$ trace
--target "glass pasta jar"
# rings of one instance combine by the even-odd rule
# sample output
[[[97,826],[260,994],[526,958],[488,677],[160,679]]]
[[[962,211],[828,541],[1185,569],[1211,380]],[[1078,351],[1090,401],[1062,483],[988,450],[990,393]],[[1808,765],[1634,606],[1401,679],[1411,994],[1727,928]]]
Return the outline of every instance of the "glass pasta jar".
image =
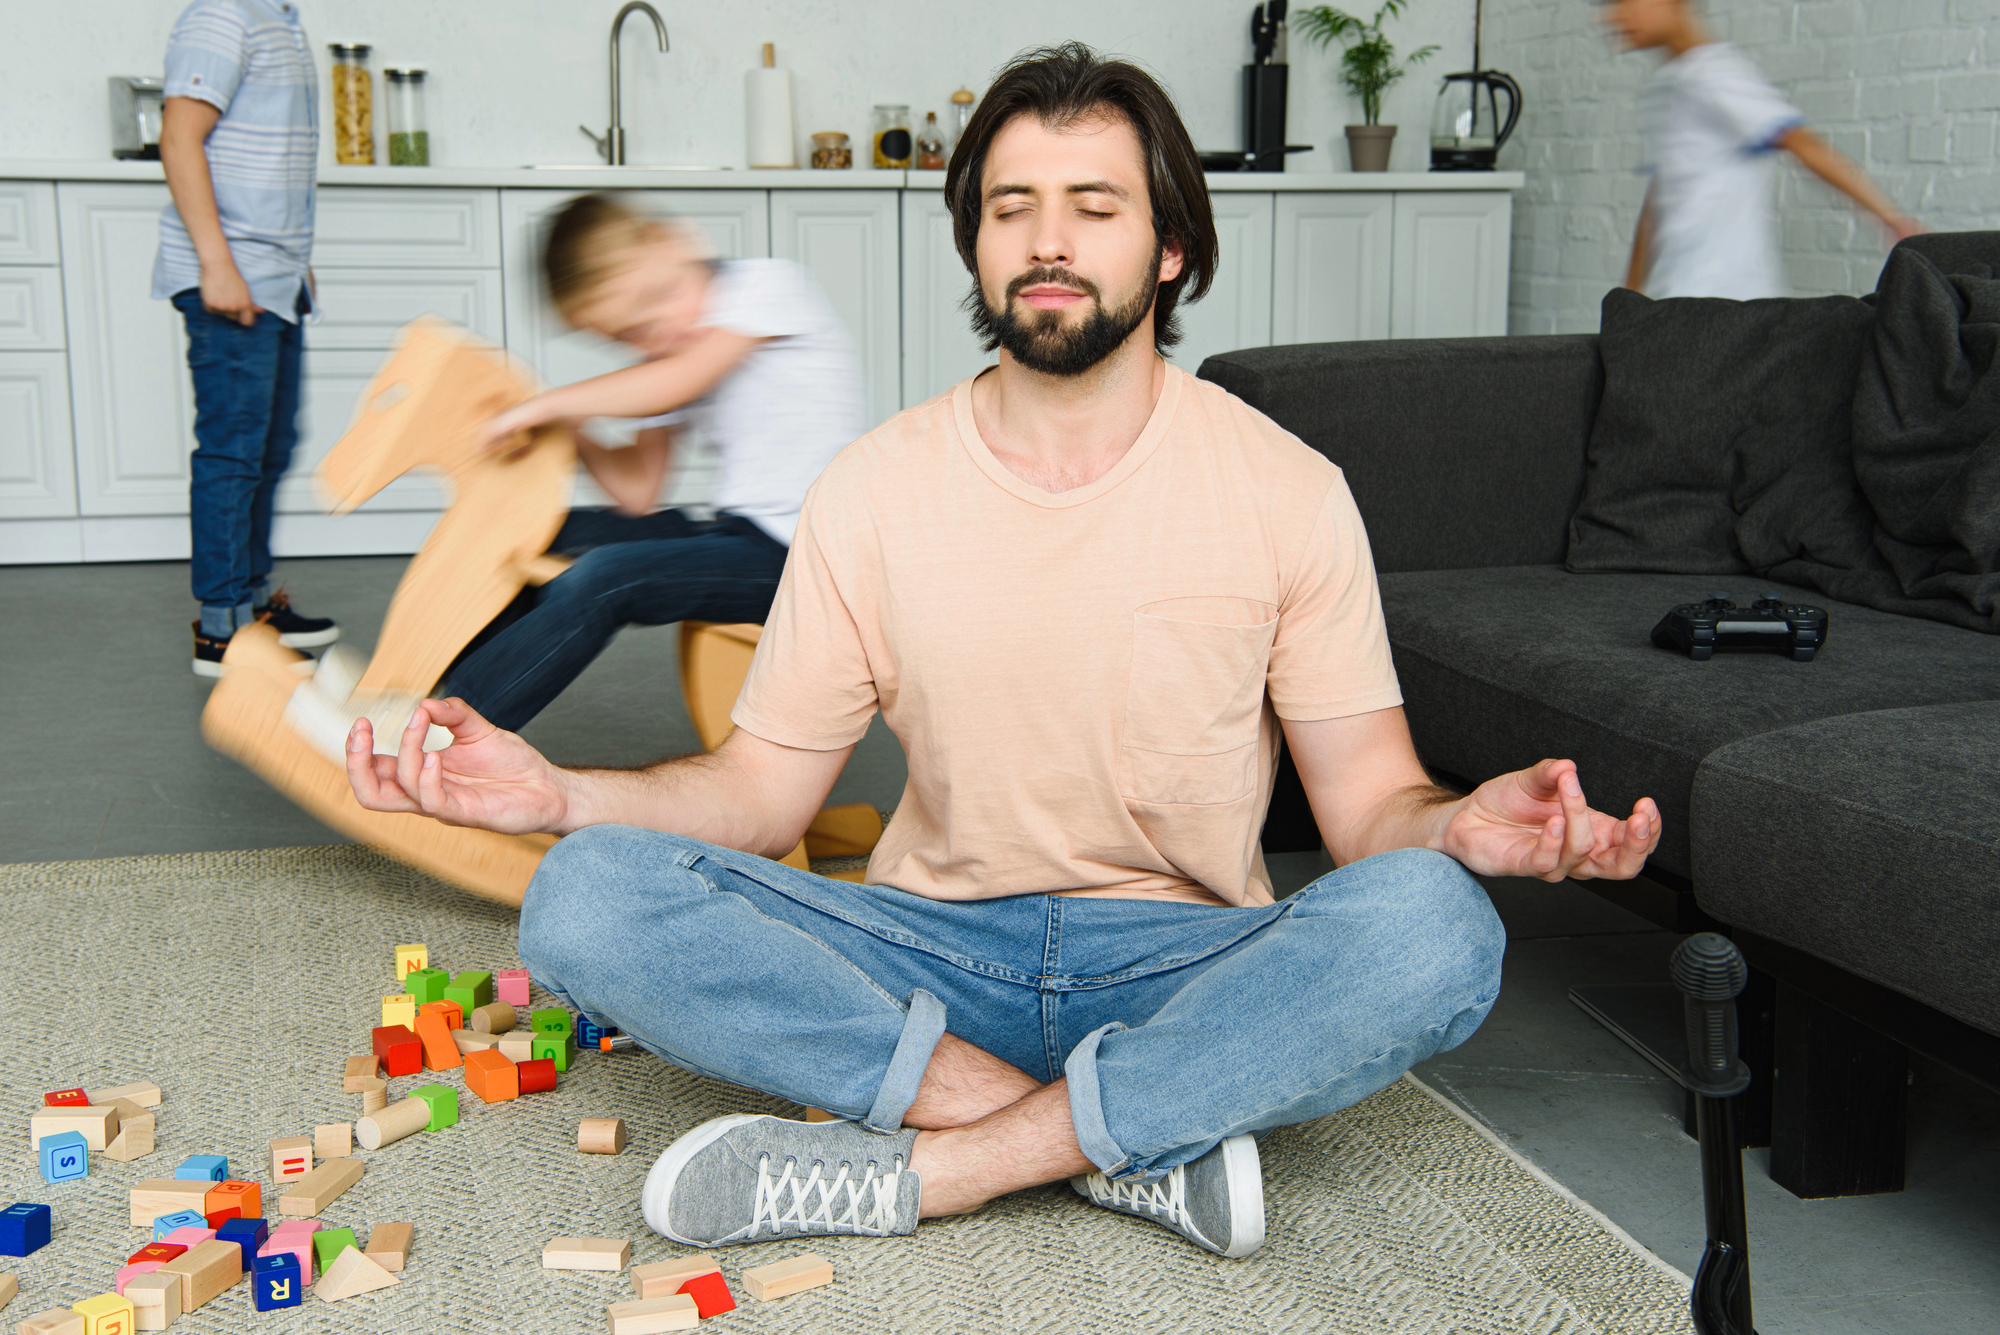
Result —
[[[430,166],[430,157],[424,93],[426,70],[412,67],[384,67],[385,95],[388,129],[388,159],[391,166]]]
[[[873,158],[872,165],[876,168],[908,168],[911,164],[913,141],[908,105],[903,104],[878,104],[874,107],[872,128]]]
[[[330,43],[329,48],[332,55],[331,82],[335,158],[337,163],[349,165],[370,165],[375,162],[372,117],[372,82],[367,64],[371,46],[360,43]]]

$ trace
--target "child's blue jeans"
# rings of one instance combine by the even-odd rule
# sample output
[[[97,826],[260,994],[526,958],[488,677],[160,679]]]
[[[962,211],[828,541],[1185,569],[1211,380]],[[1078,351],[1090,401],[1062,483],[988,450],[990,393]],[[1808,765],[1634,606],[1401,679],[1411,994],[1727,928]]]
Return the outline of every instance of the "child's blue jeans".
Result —
[[[249,327],[205,309],[198,289],[186,289],[171,298],[186,323],[196,411],[196,447],[190,459],[191,592],[201,605],[200,624],[203,634],[225,639],[253,619],[253,605],[268,600],[267,580],[273,565],[270,542],[276,488],[289,465],[297,441],[303,342],[300,324],[264,310]]]
[[[688,1070],[858,1119],[879,1132],[898,1128],[944,1030],[1047,1082],[1066,1075],[1075,1129],[1083,1152],[1108,1175],[1125,1180],[1158,1177],[1231,1136],[1315,1119],[1358,1101],[1474,1033],[1497,997],[1504,932],[1482,888],[1455,860],[1422,849],[1385,853],[1338,869],[1276,906],[1247,908],[1034,894],[970,902],[940,902],[884,886],[839,882],[681,836],[603,825],[565,837],[546,854],[522,905],[520,952],[538,980],[600,1023],[619,1026],[650,1051]]]

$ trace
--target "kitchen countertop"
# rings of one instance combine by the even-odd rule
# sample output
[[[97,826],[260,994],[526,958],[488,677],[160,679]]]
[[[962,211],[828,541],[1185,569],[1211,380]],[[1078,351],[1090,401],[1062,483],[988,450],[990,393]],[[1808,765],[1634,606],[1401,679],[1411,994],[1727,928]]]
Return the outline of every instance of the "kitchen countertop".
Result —
[[[575,167],[531,168],[321,166],[318,179],[325,186],[386,186],[423,188],[674,189],[940,189],[945,175],[943,171],[770,169],[705,170],[634,166],[616,168],[584,165]],[[1522,188],[1523,172],[1255,173],[1211,173],[1206,177],[1211,192],[1264,192],[1509,191]],[[0,180],[161,182],[165,179],[159,162],[107,160],[95,161],[0,161]]]

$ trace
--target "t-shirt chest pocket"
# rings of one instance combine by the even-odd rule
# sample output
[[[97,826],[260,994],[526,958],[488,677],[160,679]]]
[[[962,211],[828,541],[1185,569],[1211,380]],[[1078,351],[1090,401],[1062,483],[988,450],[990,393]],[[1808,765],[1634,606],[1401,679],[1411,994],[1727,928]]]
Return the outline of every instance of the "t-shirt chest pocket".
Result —
[[[1134,614],[1133,645],[1120,759],[1120,790],[1127,799],[1150,804],[1219,804],[1238,800],[1252,793],[1256,783],[1259,730],[1271,649],[1278,623],[1275,607],[1259,601],[1233,598],[1186,598],[1151,604]]]

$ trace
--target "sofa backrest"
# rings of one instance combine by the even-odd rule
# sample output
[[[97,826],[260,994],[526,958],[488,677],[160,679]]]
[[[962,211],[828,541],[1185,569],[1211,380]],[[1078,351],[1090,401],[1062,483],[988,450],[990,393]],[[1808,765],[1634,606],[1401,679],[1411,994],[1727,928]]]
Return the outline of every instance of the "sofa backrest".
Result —
[[[1377,569],[1384,572],[1561,563],[1567,549],[1569,520],[1582,492],[1586,447],[1603,385],[1595,336],[1524,336],[1520,337],[1323,343],[1249,349],[1209,357],[1198,373],[1261,411],[1342,468],[1368,530]]]
[[[1899,242],[1897,248],[1913,250],[1925,256],[1946,274],[1973,273],[1978,266],[1985,266],[2000,275],[2000,232],[1928,233],[1910,237]]]

